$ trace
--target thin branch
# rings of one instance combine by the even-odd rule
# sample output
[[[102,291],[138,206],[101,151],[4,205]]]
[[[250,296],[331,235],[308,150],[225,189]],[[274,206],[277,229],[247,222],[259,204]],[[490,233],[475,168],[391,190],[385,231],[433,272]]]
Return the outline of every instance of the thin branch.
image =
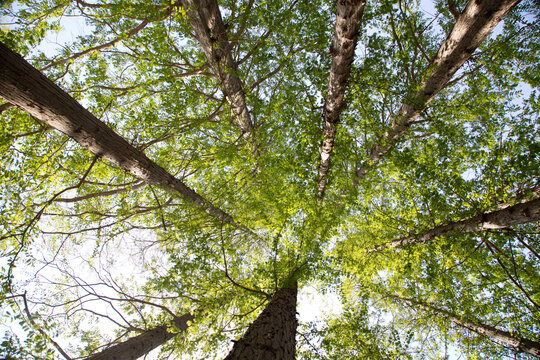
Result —
[[[31,324],[33,328],[37,330],[41,335],[51,343],[64,358],[68,360],[72,360],[72,359],[62,348],[59,344],[55,341],[34,321],[33,317],[30,312],[26,296],[26,291],[22,296],[24,304],[24,310],[26,314],[28,320]]]

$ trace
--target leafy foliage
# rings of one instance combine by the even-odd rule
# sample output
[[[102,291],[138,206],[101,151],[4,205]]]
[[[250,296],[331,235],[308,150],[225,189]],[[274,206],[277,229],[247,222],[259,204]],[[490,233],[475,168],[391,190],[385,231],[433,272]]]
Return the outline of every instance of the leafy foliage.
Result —
[[[228,226],[189,205],[168,189],[146,184],[87,152],[71,139],[16,108],[1,107],[0,157],[0,244],[3,318],[14,328],[2,338],[3,356],[18,359],[44,359],[62,355],[86,356],[191,311],[198,314],[190,329],[162,347],[160,358],[221,358],[262,310],[274,292],[292,278],[299,280],[300,289],[313,285],[340,298],[343,310],[320,322],[300,325],[298,356],[307,359],[381,359],[518,358],[530,356],[455,325],[439,315],[395,301],[395,296],[428,302],[464,318],[473,318],[533,341],[540,341],[540,243],[538,222],[465,234],[449,234],[429,243],[370,253],[377,245],[538,197],[540,152],[539,1],[525,1],[516,6],[381,160],[359,181],[354,177],[359,165],[369,160],[370,149],[381,141],[404,101],[419,85],[434,56],[455,22],[453,14],[465,9],[465,1],[436,1],[428,11],[424,2],[391,0],[367,3],[331,163],[328,187],[321,207],[315,201],[323,104],[327,89],[336,3],[323,0],[219,1],[219,5],[254,126],[258,152],[254,152],[235,124],[235,115],[194,35],[186,10],[171,1],[42,1],[3,2],[0,40],[27,59],[121,136],[252,232]],[[84,32],[72,38],[62,37],[78,26]]]

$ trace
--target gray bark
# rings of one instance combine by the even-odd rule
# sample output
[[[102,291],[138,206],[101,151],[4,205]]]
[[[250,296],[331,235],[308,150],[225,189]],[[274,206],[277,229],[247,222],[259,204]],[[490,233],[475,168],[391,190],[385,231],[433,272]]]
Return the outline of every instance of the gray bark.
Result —
[[[323,110],[323,140],[321,149],[317,196],[319,204],[322,202],[327,182],[327,178],[330,165],[330,158],[333,151],[334,143],[340,116],[344,105],[344,96],[348,83],[361,20],[364,12],[365,4],[365,0],[339,0],[337,3],[337,10],[335,30],[331,47],[332,60],[328,88]]]
[[[496,229],[506,228],[512,226],[531,222],[540,221],[540,198],[528,201],[504,208],[504,209],[478,215],[471,218],[439,226],[423,233],[418,235],[404,237],[390,242],[379,245],[373,249],[368,250],[368,253],[381,251],[385,249],[393,249],[415,243],[424,243],[446,235],[468,233]]]
[[[241,81],[238,76],[238,71],[237,66],[232,57],[232,51],[227,34],[226,27],[223,22],[219,8],[216,0],[181,0],[182,5],[188,14],[191,24],[195,31],[195,34],[203,50],[209,63],[215,74],[222,88],[224,94],[234,111],[237,124],[241,130],[243,137],[247,139],[253,134],[254,130],[253,124],[247,107],[246,100]]]
[[[190,314],[185,314],[172,320],[172,322],[179,332],[170,332],[165,324],[155,328],[146,331],[121,343],[115,345],[85,359],[86,360],[134,360],[140,358],[159,346],[163,344],[188,328],[188,322],[194,321],[194,316]]]
[[[0,42],[0,95],[9,102],[19,107],[38,119],[69,136],[91,152],[117,165],[148,184],[161,186],[175,191],[186,201],[200,208],[208,214],[224,222],[243,230],[249,231],[236,223],[231,216],[215,206],[157,164],[98,119],[65,92],[28,63],[19,55]]]
[[[297,323],[296,314],[296,309],[297,287],[293,288],[283,288],[278,290],[261,314],[249,327],[244,336],[234,344],[233,348],[225,360],[251,360],[255,359],[260,360],[295,360],[295,339]]]
[[[378,163],[381,159],[407,131],[420,114],[443,88],[461,66],[465,63],[480,44],[485,40],[488,35],[503,18],[520,0],[470,0],[465,9],[456,22],[452,30],[438,51],[431,65],[427,70],[419,90],[409,95],[404,102],[389,128],[372,148],[369,153],[369,159],[360,166],[355,175],[355,183],[364,177],[372,166]]]
[[[492,338],[505,344],[515,348],[520,351],[539,357],[540,357],[540,342],[528,339],[514,335],[509,332],[502,330],[490,325],[485,324],[476,319],[467,319],[457,315],[449,311],[435,307],[429,304],[419,301],[396,296],[392,296],[393,298],[405,303],[411,307],[420,308],[447,319],[459,326],[475,332],[481,335]]]

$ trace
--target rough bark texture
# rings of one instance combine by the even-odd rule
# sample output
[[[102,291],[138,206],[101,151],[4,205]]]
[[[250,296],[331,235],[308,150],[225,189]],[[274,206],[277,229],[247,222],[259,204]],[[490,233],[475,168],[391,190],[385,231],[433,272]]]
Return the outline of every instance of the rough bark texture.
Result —
[[[475,332],[481,335],[492,338],[526,353],[540,357],[540,342],[535,341],[514,335],[509,332],[499,329],[490,325],[484,324],[476,319],[466,319],[451,312],[437,308],[429,304],[415,300],[395,296],[391,296],[394,298],[405,303],[411,307],[420,308],[442,317],[448,319],[457,325]]]
[[[330,165],[330,158],[333,150],[337,127],[344,104],[344,96],[348,83],[361,20],[364,12],[365,4],[365,0],[339,0],[337,3],[337,10],[335,30],[331,47],[332,61],[329,79],[329,84],[323,110],[323,140],[321,150],[317,196],[319,204],[322,202],[327,182],[327,178]]]
[[[450,33],[440,48],[432,63],[428,68],[419,90],[409,95],[404,102],[389,128],[370,151],[368,160],[360,166],[356,173],[355,182],[364,177],[372,166],[379,162],[383,155],[389,152],[398,139],[403,136],[414,121],[433,99],[444,87],[456,72],[470,57],[477,47],[485,40],[488,35],[503,18],[520,0],[470,0],[464,11],[459,17]]]
[[[297,323],[296,314],[296,309],[297,287],[292,288],[283,288],[278,290],[260,316],[251,324],[243,337],[234,344],[233,348],[225,360],[295,360],[295,339]]]
[[[219,8],[216,0],[181,0],[181,3],[188,15],[196,36],[204,52],[209,63],[221,85],[224,94],[234,111],[237,124],[246,139],[251,136],[254,130],[253,124],[247,107],[245,95],[238,74],[237,66],[232,57],[232,50],[227,36],[226,27],[223,22]]]
[[[169,332],[166,325],[162,325],[153,329],[144,332],[119,344],[115,345],[85,359],[86,360],[134,360],[139,358],[171,339],[188,328],[188,321],[193,321],[194,317],[190,314],[186,314],[174,319],[173,323],[180,332]]]
[[[212,204],[150,159],[85,109],[75,100],[17,54],[0,42],[0,95],[9,102],[19,107],[38,119],[64,133],[95,154],[119,166],[141,180],[149,184],[161,186],[174,190],[186,201],[200,208],[210,215],[224,222],[241,229],[246,230],[234,222],[232,217]]]
[[[379,245],[373,249],[368,250],[368,252],[375,252],[387,249],[392,249],[415,243],[424,243],[444,235],[468,233],[493,229],[499,229],[530,222],[540,221],[540,197],[533,200],[521,203],[504,208],[504,209],[478,215],[469,219],[454,222],[434,228],[422,234],[413,236],[409,236],[394,240],[390,242]]]

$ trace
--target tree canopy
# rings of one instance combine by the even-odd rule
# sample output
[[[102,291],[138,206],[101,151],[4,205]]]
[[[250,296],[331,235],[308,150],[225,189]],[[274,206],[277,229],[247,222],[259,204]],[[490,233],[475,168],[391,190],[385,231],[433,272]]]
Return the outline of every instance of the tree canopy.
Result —
[[[223,0],[136,1],[114,0],[7,0],[0,7],[0,124],[0,214],[1,356],[7,359],[104,359],[137,343],[142,355],[156,347],[161,359],[240,359],[257,340],[270,359],[531,359],[540,357],[540,4],[538,0],[380,0]],[[312,321],[297,320],[295,313],[313,287],[319,296],[339,299],[340,310]],[[280,331],[268,330],[277,322]]]

